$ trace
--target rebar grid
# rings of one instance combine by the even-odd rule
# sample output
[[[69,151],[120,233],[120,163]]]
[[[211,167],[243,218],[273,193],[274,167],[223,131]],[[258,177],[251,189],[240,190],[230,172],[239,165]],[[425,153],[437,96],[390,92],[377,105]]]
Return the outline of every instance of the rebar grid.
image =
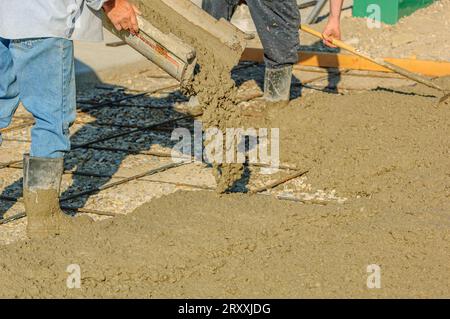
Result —
[[[94,123],[94,125],[127,128],[131,128],[131,130],[112,134],[80,144],[73,145],[72,150],[82,148],[92,149],[116,152],[125,152],[129,154],[139,154],[160,157],[173,157],[170,153],[146,151],[96,146],[94,144],[129,135],[150,130],[161,130],[161,127],[169,124],[174,124],[185,119],[194,118],[202,115],[202,113],[186,115],[143,126],[135,125],[124,125],[112,123]],[[63,173],[68,174],[101,178],[119,178],[120,180],[71,195],[60,200],[61,203],[71,200],[103,191],[132,181],[143,180],[156,183],[169,184],[188,187],[205,190],[214,191],[215,188],[207,186],[176,182],[146,179],[143,178],[184,165],[189,164],[189,162],[183,162],[179,163],[172,163],[129,177],[112,176],[107,174],[101,174],[93,172],[67,171]],[[118,107],[122,106],[139,107],[145,107],[145,105],[138,105],[130,104],[126,105],[119,103],[121,102],[177,88],[180,85],[171,85],[166,87],[139,93],[100,103],[85,101],[77,103],[89,105],[79,108],[78,115],[83,114],[83,111],[97,109],[102,107],[111,106]],[[297,168],[287,165],[280,165],[279,169],[295,170],[295,173],[262,187],[257,188],[249,191],[249,193],[258,195],[267,190],[278,186],[307,173],[309,171],[301,171]],[[62,210],[73,211],[77,213],[84,213],[114,217],[121,214],[100,211],[91,209],[81,208],[77,208],[61,205]],[[22,212],[0,220],[0,226],[17,220],[27,216]],[[9,168],[21,169],[20,164],[23,160],[16,160],[5,163],[0,163],[0,169]],[[10,128],[1,130],[1,132],[9,132],[29,127],[33,125],[35,121],[30,121]],[[241,100],[240,102],[248,102],[261,97],[262,93],[255,93]],[[302,82],[302,84],[312,83],[327,78],[328,75],[316,77]],[[0,199],[15,202],[22,202],[22,199],[3,195],[0,195]],[[277,199],[284,200],[302,202],[304,201],[288,197],[276,196]],[[235,68],[235,70],[243,69],[257,64],[251,63]],[[263,167],[269,166],[262,164],[254,164],[244,163],[248,166]],[[32,120],[32,118],[25,116],[16,116],[25,120]],[[79,120],[76,121],[81,124],[90,124]],[[153,109],[162,109],[166,107],[153,107]],[[346,75],[348,71],[344,71],[340,75]],[[20,142],[29,142],[20,140]]]

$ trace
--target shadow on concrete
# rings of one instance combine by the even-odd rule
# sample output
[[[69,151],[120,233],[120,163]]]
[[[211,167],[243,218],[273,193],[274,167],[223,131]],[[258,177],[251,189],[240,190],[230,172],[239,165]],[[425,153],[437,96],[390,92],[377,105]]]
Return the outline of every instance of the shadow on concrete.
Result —
[[[119,169],[123,161],[131,154],[151,149],[155,145],[172,148],[178,141],[171,141],[171,132],[175,127],[162,126],[166,130],[150,131],[143,131],[127,136],[110,140],[119,142],[128,139],[127,145],[133,145],[129,150],[133,152],[93,150],[94,158],[103,163],[100,171],[93,172],[103,177],[88,177],[84,175],[87,171],[77,159],[82,158],[87,159],[91,156],[89,148],[77,148],[78,145],[118,132],[116,128],[113,132],[105,123],[114,122],[120,124],[120,119],[124,119],[122,110],[128,106],[109,106],[95,107],[95,103],[92,107],[78,104],[76,108],[96,119],[84,125],[70,137],[74,148],[65,155],[65,171],[70,170],[74,172],[71,186],[61,194],[61,198],[65,198],[86,190],[100,188],[110,182],[111,178],[102,176],[113,176]],[[155,112],[163,112],[163,120],[187,115],[177,111],[172,106],[178,102],[186,102],[187,98],[177,91],[160,98],[149,96],[139,97],[139,106],[165,105],[170,107],[158,109],[147,107],[139,107],[139,117],[128,118],[123,122],[145,123],[141,125],[153,124],[151,120]],[[77,79],[77,90],[87,90],[100,87],[108,87],[107,91],[122,90],[119,86],[103,83],[93,70],[78,60],[77,65],[82,71]],[[18,198],[22,196],[22,177],[4,189],[1,195]],[[250,170],[245,166],[243,178],[230,187],[229,192],[246,192],[248,182],[250,178]],[[249,74],[249,78],[254,76],[257,82],[263,83],[264,72],[262,66],[255,66]],[[84,207],[90,196],[99,192],[93,192],[92,194],[80,197],[73,201],[70,206],[76,208]],[[247,74],[247,68],[238,74],[234,71],[233,76],[239,86],[248,79],[242,77]],[[15,201],[10,201],[0,208],[0,218],[14,205]],[[187,126],[179,126],[187,128],[191,131],[191,136],[194,136],[193,131],[192,118],[187,118],[184,123],[189,122]],[[144,143],[135,143],[131,140],[145,137]],[[102,143],[96,143],[98,147]],[[126,96],[135,96],[131,94]],[[120,129],[120,131],[128,129]]]
[[[120,123],[121,116],[124,106],[109,106],[93,107],[83,107],[83,112],[95,118],[93,122],[84,125],[71,136],[71,143],[76,145],[120,131],[132,130],[130,128],[117,128],[113,131],[103,124],[113,121]],[[60,197],[64,198],[87,189],[97,189],[110,182],[111,178],[86,177],[78,174],[87,171],[74,159],[80,151],[87,156],[90,151],[86,148],[76,148],[67,153],[65,159],[65,170],[74,170],[72,185]],[[148,137],[144,143],[135,143],[132,148],[133,152],[145,151],[150,149],[155,143],[164,147],[172,147],[177,141],[170,141],[171,131],[166,132],[162,131],[142,131],[129,136],[136,139],[143,136]],[[153,108],[139,107],[139,118],[128,118],[123,122],[130,122],[151,124],[151,120],[155,112],[163,112],[164,119],[180,117],[187,114],[178,112],[169,106],[157,110]],[[104,84],[92,69],[77,60],[77,64],[83,71],[77,79],[77,89],[89,90]],[[101,161],[107,158],[102,172],[94,172],[112,176],[117,172],[123,161],[131,153],[127,152],[111,152],[105,151],[105,156],[98,156]],[[144,106],[161,105],[173,105],[177,102],[185,102],[186,98],[177,91],[160,98],[149,96],[139,97],[139,104]],[[22,196],[22,177],[3,190],[1,196],[13,197],[17,198]],[[15,201],[9,201],[0,208],[0,218],[14,205]],[[85,205],[89,197],[88,195],[76,200],[74,207],[79,208]],[[121,90],[121,87],[107,84],[108,91]],[[153,138],[155,134],[162,135],[165,138]],[[124,138],[118,138],[110,141],[120,141]],[[80,110],[82,105],[78,104],[76,109]]]

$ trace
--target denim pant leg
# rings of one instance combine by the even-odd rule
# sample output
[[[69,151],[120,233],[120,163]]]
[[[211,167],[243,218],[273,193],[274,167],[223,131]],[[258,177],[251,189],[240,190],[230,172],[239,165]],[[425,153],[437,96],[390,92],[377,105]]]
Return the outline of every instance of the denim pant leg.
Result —
[[[13,65],[13,60],[9,49],[10,41],[2,38],[0,38],[0,129],[6,128],[11,123],[12,117],[19,104],[19,87]],[[1,133],[0,135],[0,146],[2,142]]]
[[[11,40],[10,50],[14,63],[20,91],[20,98],[25,107],[35,117],[35,124],[32,129],[31,134],[32,141],[30,155],[35,157],[62,158],[66,152],[70,150],[69,127],[76,118],[76,98],[73,41],[60,38],[38,38],[33,39]]]
[[[298,63],[299,37],[300,15],[296,0],[247,0],[251,15],[256,27],[261,41],[264,48],[266,66],[270,68],[277,68]]]

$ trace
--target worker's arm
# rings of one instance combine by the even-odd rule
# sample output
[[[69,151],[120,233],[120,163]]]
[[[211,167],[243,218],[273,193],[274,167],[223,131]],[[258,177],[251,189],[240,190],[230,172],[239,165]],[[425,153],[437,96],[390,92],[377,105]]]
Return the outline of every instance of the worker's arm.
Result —
[[[132,4],[127,0],[109,0],[103,3],[103,8],[108,18],[110,19],[114,26],[118,31],[123,30],[129,30],[131,33],[136,34],[139,32],[139,28],[137,20],[136,15],[140,13],[136,6]]]
[[[328,22],[323,32],[323,37],[324,35],[325,40],[323,41],[325,45],[335,48],[335,46],[331,42],[325,39],[333,38],[339,40],[341,39],[340,22],[341,13],[343,5],[343,0],[330,0],[330,13],[329,17]]]

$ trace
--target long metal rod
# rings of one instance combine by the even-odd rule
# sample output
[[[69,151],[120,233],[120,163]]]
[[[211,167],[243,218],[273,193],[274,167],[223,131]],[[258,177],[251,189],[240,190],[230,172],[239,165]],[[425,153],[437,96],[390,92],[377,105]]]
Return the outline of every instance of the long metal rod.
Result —
[[[101,216],[115,217],[122,214],[120,214],[90,209],[82,208],[78,208],[67,206],[61,206],[61,210],[72,211],[78,213],[98,215]],[[23,218],[27,216],[25,212],[21,212],[6,218],[0,219],[0,225],[4,225]],[[8,201],[23,203],[23,200],[19,198],[14,198],[1,195],[0,199]]]
[[[378,78],[389,79],[396,79],[405,80],[405,78],[401,76],[394,73],[388,73],[384,74],[374,73],[374,71],[359,71],[362,72],[368,72],[366,73],[351,73],[359,70],[345,69],[335,69],[331,68],[325,69],[316,67],[302,66],[295,66],[293,71],[300,71],[316,73],[321,73],[334,74],[352,77]],[[346,74],[342,72],[347,71]]]
[[[258,193],[274,188],[291,180],[297,178],[306,174],[307,172],[308,174],[308,170],[304,171],[300,171],[278,180],[269,184],[249,191],[249,194],[254,194]]]
[[[164,158],[185,159],[185,157],[179,156],[173,156],[171,152],[144,151],[135,150],[118,148],[111,147],[91,146],[85,147],[89,149],[116,152],[122,152],[135,155],[145,155]],[[73,170],[69,170],[64,172],[64,174],[68,174],[84,176],[92,177],[105,178],[113,178],[115,177],[107,174],[101,174],[93,172],[86,172]],[[270,168],[273,166],[269,164],[257,163],[253,163],[245,162],[244,164],[245,166],[262,168]],[[6,167],[14,169],[23,169],[22,164],[15,162],[11,163],[6,163],[4,164],[0,163],[0,165],[7,165]],[[276,168],[287,170],[292,170],[299,171],[299,168],[292,165],[286,164],[281,164]],[[191,160],[194,160],[193,156]]]
[[[118,186],[143,177],[149,176],[177,167],[188,164],[190,164],[182,162],[180,163],[171,163],[158,168],[154,169],[123,179],[119,181],[107,184],[80,192],[67,197],[61,199],[61,202],[63,202],[84,196],[99,192],[113,187]]]
[[[142,104],[126,104],[116,103],[112,103],[108,106],[111,107],[133,107],[150,109],[155,110],[164,110],[169,108],[173,108],[173,106],[172,104],[168,105],[158,106]]]
[[[306,204],[318,205],[325,206],[329,204],[329,202],[325,200],[305,199],[298,198],[290,196],[282,195],[275,195],[268,193],[258,193],[254,195],[261,196],[271,197],[273,196],[278,200],[294,202]]]
[[[76,121],[77,124],[83,124],[97,126],[115,127],[118,128],[127,128],[131,129],[140,128],[145,130],[144,126],[135,124],[122,124],[114,123],[96,122],[88,123],[81,121]],[[173,128],[156,127],[151,129],[153,131],[164,132],[169,132],[173,131],[174,128]],[[147,129],[147,130],[151,130],[149,129]]]
[[[152,129],[152,128],[172,123],[185,119],[194,117],[199,116],[202,114],[200,113],[197,115],[186,115],[176,118],[163,121],[158,123],[152,124],[138,128],[130,130],[131,131],[117,133],[106,136],[102,138],[97,139],[80,144],[71,149],[75,149],[85,147],[93,144],[102,142],[116,138],[132,134],[138,132]]]
[[[0,130],[0,133],[4,134],[5,133],[9,132],[14,131],[28,127],[34,124],[34,120],[31,122],[24,123],[9,127],[5,128]]]
[[[215,190],[215,188],[209,186],[192,184],[188,183],[178,182],[174,182],[161,180],[142,178],[139,179],[139,181],[143,181],[147,182],[165,184],[169,184],[177,186],[191,187],[195,188],[204,189]],[[128,177],[118,175],[114,176],[109,174],[101,174],[92,172],[84,171],[65,171],[65,174],[73,175],[77,175],[91,177],[105,178],[116,179],[124,179]],[[0,199],[17,202],[21,202],[20,198],[17,198],[4,195],[0,195]],[[11,168],[18,169],[22,169],[22,167],[16,166],[11,166]]]
[[[111,213],[107,212],[103,212],[95,210],[77,208],[65,207],[60,207],[64,210],[74,211],[78,213],[94,214],[95,215],[104,216],[115,217],[119,215],[120,214]],[[1,219],[0,220],[0,225],[4,225],[9,223],[26,217],[26,213],[25,212],[21,212],[21,213],[16,214],[7,218]]]
[[[306,22],[307,24],[311,24],[315,22],[318,16],[323,9],[325,5],[327,2],[327,0],[318,0],[315,6],[309,16],[307,17]]]
[[[11,165],[15,165],[20,163],[23,161],[21,160],[15,160],[13,161],[12,161],[5,163],[0,164],[0,169],[7,168]]]
[[[87,213],[106,216],[113,216],[122,215],[120,214],[96,210],[84,208],[77,208],[69,206],[66,206],[62,205],[61,208],[63,210],[73,211],[81,213]],[[0,199],[3,200],[12,202],[23,203],[23,198],[19,197],[20,198],[12,197],[13,196],[0,195]]]
[[[91,102],[82,102],[82,104],[87,104],[90,106],[86,107],[81,106],[81,111],[86,111],[106,106],[117,103],[127,100],[133,99],[147,95],[153,94],[172,89],[178,88],[180,84],[175,84],[177,85],[172,85],[157,89],[140,93],[139,94],[126,96],[121,98],[110,101],[106,101],[101,103],[96,104]]]
[[[22,218],[26,217],[26,213],[22,212],[17,214],[16,214],[7,218],[1,219],[0,220],[0,225],[3,225]]]
[[[317,3],[317,0],[312,0],[303,2],[302,0],[297,0],[297,4],[299,9],[303,9],[314,5]]]
[[[80,107],[81,111],[90,110],[101,107],[110,105],[110,104],[114,103],[118,103],[123,101],[140,97],[144,96],[148,94],[148,92],[144,92],[142,93],[137,94],[133,95],[130,95],[113,100],[106,101],[101,103],[97,103],[88,101],[84,102],[80,101],[79,104],[85,104],[90,106],[82,106]]]

